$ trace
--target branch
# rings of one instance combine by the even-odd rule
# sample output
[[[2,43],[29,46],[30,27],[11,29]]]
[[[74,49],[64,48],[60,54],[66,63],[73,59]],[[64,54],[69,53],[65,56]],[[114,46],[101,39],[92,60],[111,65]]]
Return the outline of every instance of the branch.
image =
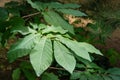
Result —
[[[49,69],[59,70],[66,71],[64,68],[59,68],[53,67],[49,67]],[[73,71],[78,72],[83,72],[85,71],[75,70]]]
[[[34,16],[40,14],[40,12],[35,12],[37,13],[33,13],[28,15],[23,16],[22,18],[25,18]]]

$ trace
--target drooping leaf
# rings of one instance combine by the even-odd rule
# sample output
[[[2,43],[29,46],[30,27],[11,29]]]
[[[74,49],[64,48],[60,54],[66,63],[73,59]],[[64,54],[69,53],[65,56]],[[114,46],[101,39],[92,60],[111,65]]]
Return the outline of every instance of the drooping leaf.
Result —
[[[20,75],[21,73],[20,68],[16,68],[18,69],[13,70],[12,76],[12,80],[19,80],[20,79]]]
[[[62,18],[60,15],[53,11],[46,11],[48,12],[44,12],[43,15],[45,20],[48,24],[53,25],[57,27],[59,26],[63,28],[64,29],[68,30],[70,33],[74,34],[74,30],[72,25],[69,24],[63,19]]]
[[[1,7],[0,8],[0,21],[4,21],[8,18],[8,14],[7,10]]]
[[[37,75],[38,76],[39,76],[51,65],[53,56],[52,45],[51,40],[50,40],[45,37],[41,38],[40,40],[31,52],[30,57],[30,61]]]
[[[29,35],[15,43],[16,44],[13,44],[8,52],[7,57],[8,55],[8,59],[11,63],[12,62],[16,59],[20,57],[25,56],[30,53],[35,44],[37,43],[40,37],[40,34],[31,34]]]
[[[64,34],[69,31],[62,29],[61,27],[57,27],[51,26],[47,28],[42,31],[43,34],[52,32],[53,33],[57,33]]]
[[[54,55],[55,59],[59,65],[60,65],[64,68],[71,73],[72,73],[75,67],[76,63],[76,61],[74,57],[68,49],[63,45],[59,42],[58,41],[54,41]]]
[[[70,49],[74,52],[75,52],[76,55],[83,58],[88,60],[91,61],[91,60],[90,56],[88,52],[85,48],[80,46],[79,43],[80,42],[74,41],[73,41],[69,39],[59,36],[57,36],[62,43],[64,44]]]
[[[79,44],[80,46],[85,48],[88,52],[93,53],[100,54],[98,55],[103,55],[100,51],[90,44],[89,43],[81,42]]]
[[[71,15],[76,16],[88,16],[86,14],[80,11],[71,9],[57,9],[57,11],[62,12],[62,13]]]
[[[88,78],[86,74],[82,74],[81,73],[80,78],[79,80],[88,80]]]
[[[58,77],[57,75],[56,77],[56,75],[52,73],[47,73],[47,72],[43,74],[41,78],[41,80],[59,80]]]

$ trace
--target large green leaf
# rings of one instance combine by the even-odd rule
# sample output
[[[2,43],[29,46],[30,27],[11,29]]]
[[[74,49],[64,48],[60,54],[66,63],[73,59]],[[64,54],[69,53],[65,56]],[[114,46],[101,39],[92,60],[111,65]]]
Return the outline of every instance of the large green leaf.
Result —
[[[93,53],[95,53],[101,55],[103,54],[97,49],[95,47],[88,43],[82,42],[79,43],[80,46],[85,48],[88,52]]]
[[[38,41],[40,37],[40,34],[31,34],[22,39],[17,42],[11,46],[10,50],[9,50],[7,55],[10,62],[12,62],[16,59],[20,57],[25,56],[31,52],[31,50]]]
[[[91,61],[91,60],[90,56],[88,52],[85,48],[80,46],[79,43],[80,42],[69,40],[71,39],[68,39],[58,35],[57,37],[58,37],[60,41],[64,44],[74,52],[75,52],[76,55],[88,60]]]
[[[86,14],[80,11],[71,9],[58,9],[56,10],[65,14],[69,14],[75,16],[86,16]]]
[[[62,18],[60,15],[53,11],[48,11],[43,13],[44,18],[48,24],[53,25],[57,27],[59,27],[59,26],[63,28],[64,29],[68,30],[70,33],[74,34],[74,30],[72,25],[69,24],[63,19]]]
[[[31,52],[30,56],[30,60],[33,67],[37,75],[38,76],[39,76],[51,65],[53,56],[52,45],[51,40],[46,38],[47,37],[44,37],[40,39],[40,40]]]
[[[71,73],[72,73],[75,67],[76,63],[76,61],[74,57],[71,53],[64,45],[57,41],[54,41],[54,55],[55,59],[59,65],[60,65],[64,68]]]
[[[41,80],[59,80],[58,77],[57,75],[56,77],[56,75],[52,73],[47,73],[47,72],[43,74],[41,78]]]
[[[57,33],[64,34],[69,31],[63,29],[60,27],[49,26],[49,27],[43,30],[42,33],[44,34],[52,32],[53,33]]]

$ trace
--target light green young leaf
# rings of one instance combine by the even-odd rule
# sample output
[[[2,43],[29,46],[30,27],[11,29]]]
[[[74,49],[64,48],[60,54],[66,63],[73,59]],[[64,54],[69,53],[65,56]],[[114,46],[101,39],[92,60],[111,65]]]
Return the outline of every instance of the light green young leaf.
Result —
[[[59,80],[58,77],[59,76],[54,75],[56,74],[50,73],[44,73],[41,78],[41,80]]]
[[[54,41],[54,55],[55,59],[59,65],[60,65],[64,68],[69,72],[72,73],[75,67],[76,63],[76,61],[74,57],[71,53],[64,45],[57,41]]]
[[[40,34],[31,34],[29,35],[15,43],[16,44],[13,44],[8,52],[7,56],[9,61],[12,62],[16,59],[20,57],[27,56],[25,55],[29,54],[34,46],[38,41],[40,37]]]
[[[70,49],[74,52],[75,52],[76,55],[83,58],[88,60],[91,61],[91,60],[90,56],[88,52],[85,48],[80,46],[79,43],[80,42],[70,40],[70,39],[65,38],[61,36],[57,36],[62,43],[64,44]]]
[[[86,14],[80,11],[71,9],[57,9],[57,11],[62,12],[62,13],[71,15],[76,16],[88,16]]]
[[[62,18],[60,15],[53,11],[47,11],[49,12],[44,12],[43,14],[44,18],[48,24],[53,25],[57,27],[59,26],[63,28],[64,29],[68,30],[70,33],[74,34],[74,30],[72,25],[69,24],[63,19]]]
[[[52,45],[52,44],[51,40],[46,38],[47,37],[44,37],[40,39],[40,40],[31,52],[30,57],[30,61],[37,75],[38,76],[39,76],[51,65],[53,56]]]
[[[20,75],[21,73],[20,68],[16,68],[18,69],[13,70],[12,76],[12,80],[19,80],[20,79]]]
[[[57,33],[64,34],[69,31],[63,29],[60,27],[49,26],[49,27],[43,30],[42,33],[44,34],[52,32],[53,33]]]
[[[79,45],[80,46],[86,49],[86,51],[90,52],[91,53],[95,53],[101,55],[103,55],[101,52],[92,45],[88,43],[82,42],[80,42]]]

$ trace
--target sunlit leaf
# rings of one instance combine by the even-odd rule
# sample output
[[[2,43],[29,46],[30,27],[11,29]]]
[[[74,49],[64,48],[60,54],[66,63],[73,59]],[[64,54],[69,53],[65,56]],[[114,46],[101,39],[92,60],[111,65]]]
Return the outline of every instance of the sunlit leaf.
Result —
[[[88,60],[91,61],[90,55],[89,54],[87,50],[85,50],[85,48],[80,46],[79,43],[79,42],[68,39],[60,36],[58,36],[59,40],[64,44],[70,49],[74,52],[75,52],[76,55]]]
[[[74,57],[68,49],[63,45],[59,42],[58,41],[54,41],[54,55],[55,59],[59,65],[60,65],[64,68],[71,73],[72,73],[75,67],[76,63],[76,61]]]
[[[42,76],[41,80],[59,80],[58,77],[59,76],[54,75],[56,74],[50,73],[44,73]]]
[[[51,65],[52,61],[53,54],[51,53],[53,53],[52,50],[52,45],[51,40],[50,40],[45,37],[41,38],[40,40],[31,52],[30,57],[30,61],[37,75],[38,76],[39,76]]]

